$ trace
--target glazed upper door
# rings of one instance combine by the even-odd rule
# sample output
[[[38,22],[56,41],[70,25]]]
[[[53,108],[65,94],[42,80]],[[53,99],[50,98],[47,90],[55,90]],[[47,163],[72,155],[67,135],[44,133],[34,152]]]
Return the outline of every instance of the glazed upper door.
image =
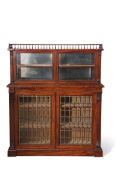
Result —
[[[53,79],[53,57],[52,53],[34,53],[24,53],[20,52],[22,53],[16,53],[16,79],[19,80],[51,80]]]
[[[55,107],[54,109],[54,94],[48,93],[36,93],[38,92],[33,93],[29,92],[30,93],[21,93],[17,94],[17,108],[18,110],[16,118],[18,124],[17,131],[18,129],[17,142],[17,146],[22,147],[41,147],[46,148],[50,147],[54,147],[55,144],[53,143],[55,142],[54,137],[55,139],[54,132],[55,129],[54,114]]]
[[[95,123],[96,121],[96,105],[95,107],[96,100],[96,96],[91,94],[84,94],[72,93],[68,92],[70,93],[66,93],[62,94],[63,93],[58,94],[57,98],[58,104],[58,109],[57,114],[58,112],[57,121],[58,128],[57,131],[57,138],[56,143],[57,141],[57,147],[61,148],[68,147],[79,147],[81,146],[90,147],[94,145],[96,141],[95,135],[96,131]],[[95,120],[94,118],[95,115]]]
[[[59,53],[59,80],[65,80],[63,81],[70,80],[74,81],[77,80],[94,80],[95,74],[95,54],[93,53],[77,53],[69,52],[67,53]]]

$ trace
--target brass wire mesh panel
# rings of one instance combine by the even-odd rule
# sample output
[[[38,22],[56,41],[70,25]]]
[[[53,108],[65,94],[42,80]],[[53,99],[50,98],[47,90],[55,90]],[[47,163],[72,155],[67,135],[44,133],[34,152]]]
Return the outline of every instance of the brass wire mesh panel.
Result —
[[[20,144],[50,144],[51,140],[51,97],[49,96],[19,96],[19,140]]]
[[[70,144],[75,145],[73,144],[80,145],[91,144],[92,142],[92,135],[91,137],[92,129],[92,96],[60,96],[60,131],[59,140],[60,144]]]

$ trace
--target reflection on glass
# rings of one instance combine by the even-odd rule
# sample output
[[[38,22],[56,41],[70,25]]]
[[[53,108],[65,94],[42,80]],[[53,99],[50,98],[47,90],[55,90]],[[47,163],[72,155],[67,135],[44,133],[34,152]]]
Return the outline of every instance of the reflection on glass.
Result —
[[[35,67],[36,68],[24,67],[19,67],[17,70],[17,79],[46,79],[51,80],[52,78],[52,68],[47,68],[43,67],[39,68]]]
[[[52,65],[52,54],[42,53],[19,53],[19,55],[18,53],[16,57],[17,63],[18,64],[30,64],[28,65],[33,64],[47,64]]]
[[[64,64],[71,65],[75,65],[77,64],[82,65],[86,65],[84,64],[89,65],[94,64],[94,54],[90,54],[86,53],[87,54],[79,53],[66,53],[62,54],[59,54],[59,65],[66,65]]]
[[[16,57],[17,67],[17,79],[40,79],[45,80],[43,79],[51,80],[52,78],[52,54],[46,53],[18,53]]]
[[[82,68],[59,68],[59,79],[62,80],[79,80],[83,79],[84,80],[88,80],[89,78],[89,80],[93,78],[93,68],[88,67],[87,69],[86,67],[84,68],[80,67]]]

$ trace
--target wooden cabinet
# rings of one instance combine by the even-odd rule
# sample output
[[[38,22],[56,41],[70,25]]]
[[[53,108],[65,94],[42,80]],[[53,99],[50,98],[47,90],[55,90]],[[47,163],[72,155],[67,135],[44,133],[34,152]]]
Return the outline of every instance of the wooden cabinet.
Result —
[[[101,57],[102,45],[96,44],[80,45],[48,45],[26,44],[9,44],[10,58],[10,69],[11,81],[8,86],[9,90],[10,120],[10,146],[8,152],[8,156],[38,155],[73,155],[102,156],[103,154],[101,147],[101,100],[102,88],[103,86],[100,81]]]

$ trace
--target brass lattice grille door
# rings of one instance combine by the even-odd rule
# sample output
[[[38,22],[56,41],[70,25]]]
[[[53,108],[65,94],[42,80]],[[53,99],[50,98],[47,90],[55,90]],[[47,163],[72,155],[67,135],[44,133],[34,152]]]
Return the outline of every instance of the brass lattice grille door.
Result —
[[[19,144],[32,144],[47,145],[51,144],[52,140],[51,136],[52,134],[52,112],[51,107],[52,109],[52,97],[48,95],[47,96],[35,95],[21,95],[18,97],[19,109]]]
[[[62,145],[88,145],[92,144],[92,96],[88,96],[61,96],[59,97],[60,103],[60,108],[59,131],[59,144]]]

